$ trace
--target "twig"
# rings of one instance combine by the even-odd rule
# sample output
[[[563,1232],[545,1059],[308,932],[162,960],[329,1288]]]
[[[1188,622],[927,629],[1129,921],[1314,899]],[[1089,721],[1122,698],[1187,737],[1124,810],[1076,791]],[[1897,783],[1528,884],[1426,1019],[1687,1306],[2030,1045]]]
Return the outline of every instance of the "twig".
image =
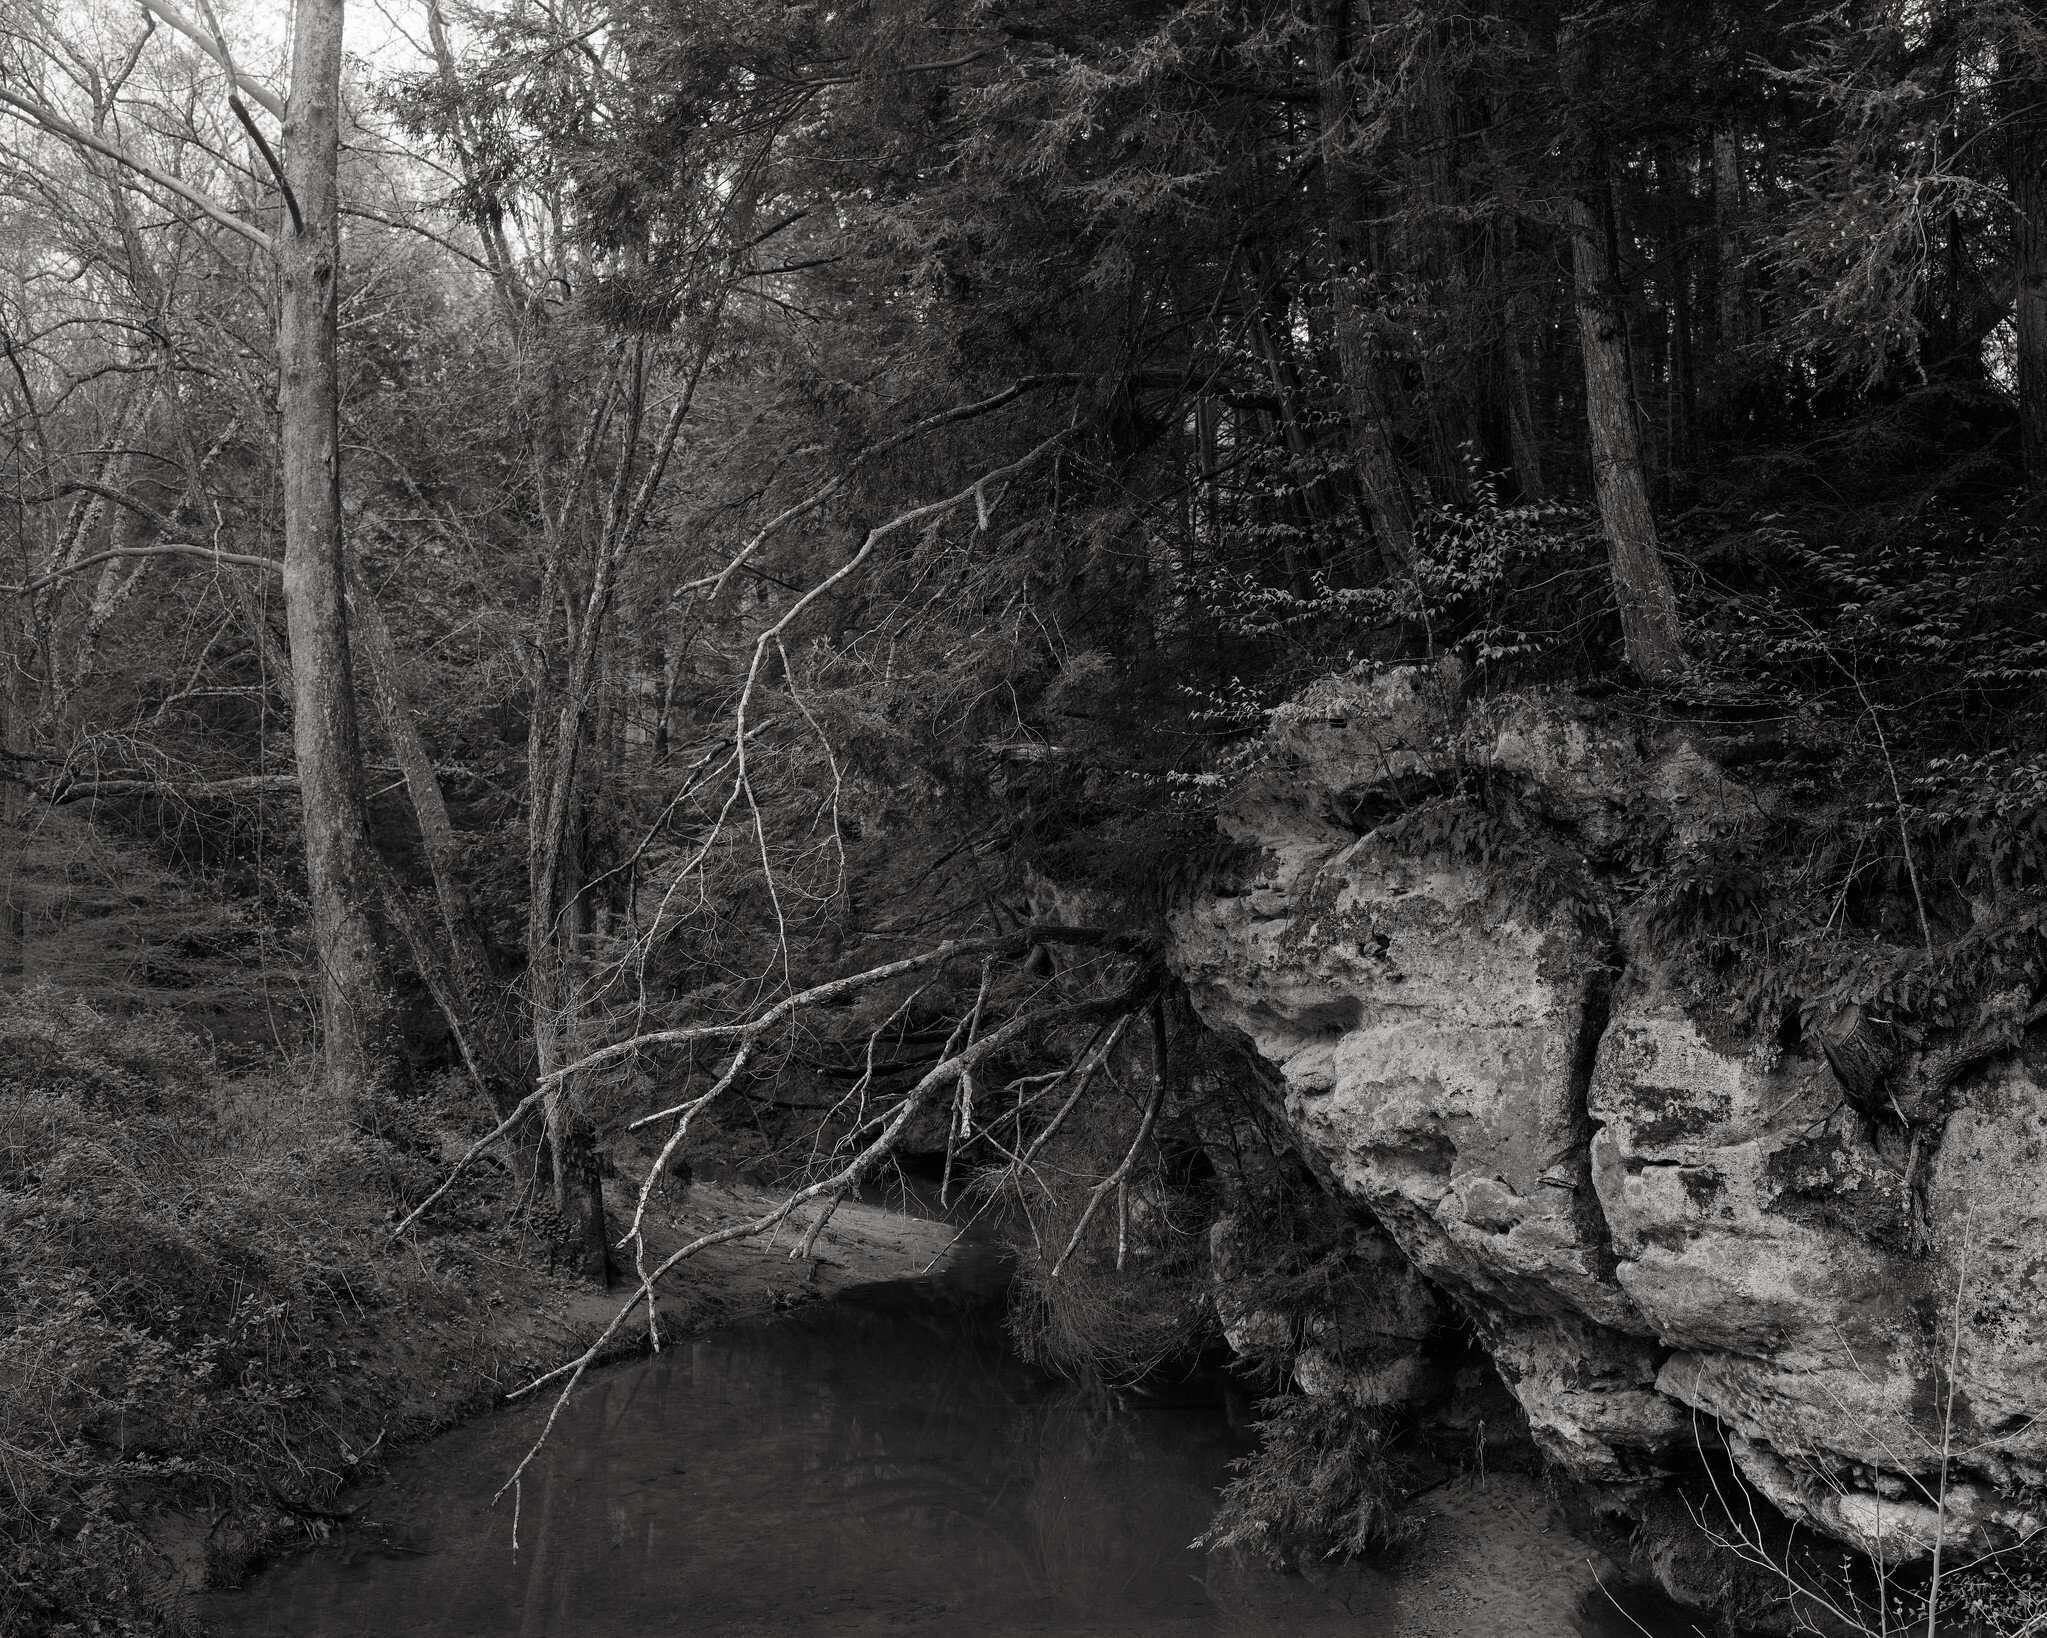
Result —
[[[1151,1131],[1164,1098],[1166,1083],[1164,1075],[1159,1074],[1132,1143],[1120,1165],[1094,1189],[1064,1249],[1050,1270],[1050,1278],[1056,1279],[1067,1260],[1078,1246],[1093,1214],[1111,1189],[1120,1189],[1127,1179],[1141,1149]]]
[[[775,1231],[798,1206],[827,1193],[852,1190],[872,1166],[886,1155],[929,1094],[1033,1029],[1124,1009],[1147,1000],[1158,979],[1158,970],[1149,964],[1125,991],[1110,1000],[1071,1003],[1038,1013],[1021,1013],[933,1068],[906,1094],[882,1132],[851,1163],[832,1176],[795,1191],[767,1214],[697,1238],[675,1251],[650,1273],[599,1335],[579,1356],[512,1391],[506,1398],[517,1399],[557,1379],[567,1378],[538,1436],[492,1500],[514,1488],[546,1442],[581,1378],[643,1301],[651,1301],[654,1283],[683,1261],[712,1246]]]

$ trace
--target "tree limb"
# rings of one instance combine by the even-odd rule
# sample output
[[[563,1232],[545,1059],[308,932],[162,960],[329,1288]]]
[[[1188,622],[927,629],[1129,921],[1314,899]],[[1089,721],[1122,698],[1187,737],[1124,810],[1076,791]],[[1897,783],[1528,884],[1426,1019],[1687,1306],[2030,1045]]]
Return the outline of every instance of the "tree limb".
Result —
[[[676,587],[671,597],[708,587],[715,598],[733,573],[741,569],[766,540],[789,523],[821,506],[847,485],[854,473],[867,462],[939,427],[988,414],[1013,402],[1027,392],[1043,386],[1072,383],[1079,377],[1063,373],[1025,377],[987,398],[937,412],[901,432],[864,447],[848,461],[840,473],[810,495],[776,515],[751,537],[720,571]]]
[[[112,559],[161,556],[165,555],[191,557],[218,564],[257,567],[280,573],[282,565],[276,560],[249,554],[232,553],[184,543],[159,543],[153,545],[114,548],[87,556],[29,582],[17,584],[0,584],[0,594],[20,596],[29,594],[81,570]],[[78,485],[101,493],[95,485]]]
[[[286,117],[285,103],[278,95],[260,82],[240,72],[228,56],[223,42],[203,28],[170,0],[139,0],[145,10],[184,36],[208,55],[214,58],[230,76],[230,83],[245,92],[282,124]]]
[[[730,1085],[752,1055],[755,1042],[767,1031],[804,1007],[823,1005],[877,983],[971,956],[1022,955],[1038,945],[1057,943],[1090,946],[1134,956],[1156,956],[1153,944],[1140,936],[1061,926],[1038,926],[1000,937],[951,941],[916,955],[818,985],[785,999],[752,1020],[736,1024],[698,1026],[650,1032],[601,1048],[547,1075],[456,1162],[440,1185],[391,1230],[397,1238],[439,1200],[468,1166],[568,1077],[611,1063],[645,1047],[713,1041],[737,1042],[738,1052],[710,1093],[634,1121],[629,1130],[678,1113],[687,1116]]]
[[[296,792],[299,784],[297,774],[259,774],[188,783],[156,779],[108,779],[82,780],[61,784],[47,794],[49,802],[60,805],[82,800],[113,799],[155,795],[189,800],[230,797],[266,792]]]
[[[1131,1144],[1120,1165],[1093,1190],[1064,1249],[1052,1266],[1049,1277],[1055,1279],[1078,1246],[1096,1210],[1111,1189],[1120,1189],[1129,1176],[1141,1149],[1152,1130],[1164,1099],[1167,1083],[1164,1062],[1157,1064],[1153,1090]]]
[[[226,38],[210,0],[199,0],[200,8],[217,47],[216,57],[228,76],[228,101],[230,109],[257,149],[278,185],[292,221],[294,233],[303,234],[306,227],[298,199],[286,175],[284,167],[238,94],[238,87],[242,78],[233,60]],[[281,110],[276,114],[282,124],[284,116]]]
[[[0,87],[0,106],[13,110],[18,118],[35,124],[91,152],[95,152],[146,179],[199,210],[219,224],[240,235],[268,253],[276,249],[270,234],[240,219],[211,198],[80,127],[51,108]]]
[[[929,951],[821,984],[784,999],[748,1023],[708,1025],[649,1032],[597,1050],[543,1078],[542,1086],[618,1060],[644,1047],[683,1044],[712,1040],[741,1041],[755,1039],[798,1010],[828,1003],[876,983],[967,957],[1021,955],[1042,944],[1073,944],[1095,946],[1130,955],[1151,954],[1150,942],[1137,936],[1060,926],[1037,926],[1004,936],[950,941]]]
[[[578,1357],[513,1390],[507,1397],[516,1399],[562,1376],[568,1377],[540,1433],[497,1495],[513,1488],[545,1442],[583,1374],[600,1357],[613,1336],[643,1303],[652,1304],[655,1283],[684,1260],[715,1245],[770,1232],[802,1204],[824,1195],[837,1196],[856,1187],[869,1170],[888,1153],[913,1116],[935,1090],[954,1081],[1033,1028],[1126,1012],[1148,1000],[1157,982],[1158,968],[1150,963],[1121,993],[1104,1000],[1085,1001],[1018,1015],[940,1063],[907,1092],[881,1132],[850,1163],[831,1175],[797,1190],[762,1216],[701,1236],[673,1252],[650,1272],[644,1272],[633,1296],[623,1304],[601,1334]]]

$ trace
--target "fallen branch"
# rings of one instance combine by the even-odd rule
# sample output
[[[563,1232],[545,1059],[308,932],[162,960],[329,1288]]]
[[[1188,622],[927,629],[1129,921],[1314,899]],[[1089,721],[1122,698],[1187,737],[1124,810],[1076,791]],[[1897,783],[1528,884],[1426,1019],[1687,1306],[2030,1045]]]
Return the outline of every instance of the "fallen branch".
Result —
[[[56,806],[86,800],[110,800],[143,796],[157,796],[187,800],[226,798],[269,792],[296,792],[299,786],[298,775],[281,773],[237,776],[215,780],[183,783],[156,779],[112,779],[80,780],[63,784],[48,792],[47,799]]]
[[[970,956],[1021,956],[1041,944],[1060,943],[1097,947],[1126,955],[1153,955],[1152,942],[1139,936],[1060,926],[1041,926],[994,938],[952,941],[920,954],[822,984],[786,998],[751,1021],[649,1032],[600,1049],[544,1077],[495,1128],[466,1150],[440,1185],[394,1227],[390,1237],[398,1238],[445,1194],[474,1160],[506,1133],[566,1077],[617,1061],[645,1047],[725,1041],[739,1044],[733,1062],[709,1092],[631,1122],[629,1131],[681,1114],[687,1120],[730,1085],[752,1055],[754,1043],[769,1030],[803,1008],[826,1004],[871,985]],[[662,1149],[664,1161],[679,1139],[679,1130]],[[640,1204],[643,1212],[648,1191],[643,1190]]]
[[[1120,1204],[1121,1192],[1154,1125],[1163,1103],[1168,1081],[1162,1022],[1157,1030],[1154,1087],[1132,1142],[1120,1165],[1094,1189],[1064,1249],[1050,1270],[1050,1278],[1056,1279],[1067,1260],[1077,1248],[1097,1208],[1112,1189],[1118,1191]],[[1118,1267],[1122,1265],[1122,1224],[1119,1216],[1119,1244]]]
[[[749,1022],[693,1026],[649,1032],[603,1047],[542,1078],[542,1088],[582,1072],[606,1065],[646,1047],[754,1039],[802,1008],[828,1003],[885,980],[971,956],[1019,956],[1042,944],[1068,944],[1097,947],[1126,955],[1150,955],[1151,942],[1138,936],[1061,926],[1037,926],[1003,936],[951,941],[915,956],[824,983],[792,995]],[[645,1124],[656,1117],[648,1117],[634,1124]]]
[[[683,1261],[717,1245],[770,1232],[800,1206],[823,1195],[837,1196],[855,1190],[869,1170],[891,1150],[901,1133],[934,1091],[952,1082],[1033,1029],[1131,1011],[1149,1001],[1160,977],[1157,965],[1147,964],[1128,988],[1108,1000],[1086,1001],[1019,1015],[967,1045],[933,1069],[906,1094],[874,1140],[846,1166],[830,1176],[799,1189],[762,1216],[706,1234],[680,1247],[644,1276],[632,1297],[622,1305],[601,1334],[577,1357],[513,1390],[506,1398],[514,1400],[563,1377],[567,1379],[538,1437],[494,1496],[494,1502],[513,1489],[546,1442],[581,1378],[642,1303],[653,1304],[655,1284]]]
[[[1107,1037],[1068,1068],[1059,1078],[1078,1072],[1078,1078],[1073,1092],[1053,1117],[1008,1169],[1020,1182],[1037,1155],[1056,1134],[1087,1091],[1093,1080],[1109,1059],[1132,1015],[1127,1014],[1118,1019]]]

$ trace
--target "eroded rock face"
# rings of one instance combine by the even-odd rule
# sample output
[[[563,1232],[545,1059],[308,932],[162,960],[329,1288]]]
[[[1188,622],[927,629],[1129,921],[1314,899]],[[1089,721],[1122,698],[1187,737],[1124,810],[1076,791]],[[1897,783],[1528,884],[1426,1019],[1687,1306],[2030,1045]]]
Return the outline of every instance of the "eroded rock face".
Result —
[[[1283,1076],[1286,1118],[1319,1170],[1372,1213],[1417,1272],[1469,1314],[1544,1447],[1584,1479],[1649,1479],[1723,1441],[1750,1480],[1791,1516],[1895,1562],[1931,1545],[1945,1444],[1947,1517],[1979,1548],[2047,1525],[2038,1495],[2047,1467],[2047,1403],[2047,1076],[2021,1043],[1957,1086],[1954,1112],[1917,1160],[1847,1103],[1824,1057],[1718,1012],[1631,929],[1602,866],[1634,827],[1666,826],[1677,849],[1770,794],[1745,788],[1681,731],[1648,741],[1589,703],[1558,694],[1466,708],[1454,665],[1326,680],[1278,716],[1225,816],[1232,833],[1261,850],[1258,871],[1177,918],[1178,967],[1205,1022],[1246,1039]],[[1570,878],[1570,892],[1453,860],[1460,849],[1396,820],[1476,766],[1542,814],[1551,855],[1510,868]]]
[[[1446,1320],[1442,1300],[1383,1233],[1371,1225],[1351,1225],[1341,1247],[1341,1273],[1315,1279],[1313,1292],[1276,1294],[1260,1262],[1260,1247],[1237,1215],[1226,1211],[1211,1225],[1209,1250],[1214,1302],[1226,1339],[1240,1357],[1289,1372],[1297,1386],[1310,1395],[1343,1398],[1362,1410],[1413,1405],[1441,1398],[1442,1389],[1425,1351]]]

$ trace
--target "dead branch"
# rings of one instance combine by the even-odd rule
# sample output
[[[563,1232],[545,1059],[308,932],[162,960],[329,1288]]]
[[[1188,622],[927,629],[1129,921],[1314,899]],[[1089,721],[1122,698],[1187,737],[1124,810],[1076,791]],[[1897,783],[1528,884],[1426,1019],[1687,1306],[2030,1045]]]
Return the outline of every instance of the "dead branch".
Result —
[[[1154,1125],[1163,1103],[1168,1082],[1163,1041],[1163,1028],[1159,1029],[1153,1092],[1144,1111],[1132,1143],[1119,1166],[1092,1191],[1064,1249],[1052,1265],[1049,1277],[1056,1279],[1067,1260],[1078,1247],[1094,1213],[1111,1190],[1121,1192]],[[1119,1268],[1121,1264],[1121,1247],[1119,1243]]]
[[[228,552],[202,546],[179,543],[158,543],[150,545],[113,548],[84,557],[31,581],[17,584],[0,584],[0,594],[20,596],[29,594],[82,570],[113,559],[164,556],[192,557],[216,564],[254,567],[281,573],[281,562],[260,556]],[[97,488],[80,484],[79,488]]]
[[[538,1437],[494,1497],[494,1501],[518,1484],[525,1470],[542,1449],[580,1379],[642,1303],[652,1304],[655,1283],[683,1261],[713,1246],[771,1232],[802,1204],[825,1195],[837,1196],[856,1189],[869,1170],[889,1152],[908,1123],[934,1091],[949,1084],[1033,1029],[1124,1013],[1148,1003],[1159,979],[1159,967],[1149,962],[1132,983],[1112,999],[1071,1003],[1039,1012],[1020,1014],[969,1044],[931,1070],[905,1094],[877,1137],[841,1171],[797,1190],[763,1216],[698,1237],[672,1253],[649,1274],[594,1341],[579,1356],[513,1390],[506,1398],[519,1398],[557,1379],[567,1379]]]
[[[1019,1157],[1014,1168],[1019,1175],[1028,1170],[1036,1156],[1058,1131],[1086,1092],[1094,1077],[1108,1060],[1132,1015],[1127,1014],[1118,1020],[1106,1039],[1089,1055],[1084,1055],[1078,1065],[1079,1075],[1073,1092],[1051,1120]]]
[[[1047,925],[1026,928],[1004,936],[950,941],[927,951],[859,973],[825,982],[786,998],[751,1021],[733,1024],[700,1025],[644,1033],[599,1049],[541,1078],[542,1089],[569,1076],[611,1063],[643,1048],[720,1040],[737,1041],[754,1040],[798,1010],[830,1002],[886,980],[971,956],[1016,957],[1044,944],[1081,945],[1129,955],[1150,954],[1151,942],[1137,935],[1117,934],[1094,929]]]
[[[218,799],[273,792],[296,792],[299,787],[298,775],[281,773],[229,777],[216,780],[183,783],[159,779],[109,779],[68,781],[46,794],[49,801],[59,805],[80,801],[121,799],[144,796],[155,796],[180,800]]]
[[[216,32],[205,29],[170,0],[140,0],[146,12],[152,14],[216,60],[229,75],[231,86],[245,92],[282,124],[287,115],[283,99],[259,81],[240,72],[227,55],[225,45]]]
[[[210,0],[199,0],[200,9],[217,46],[214,54],[227,75],[227,99],[230,109],[256,148],[276,181],[291,218],[294,232],[303,235],[305,224],[300,205],[282,163],[241,99],[239,89],[245,78],[236,67],[226,38]],[[284,115],[280,104],[274,115],[283,123]]]
[[[841,1189],[828,1198],[797,1248],[790,1253],[791,1260],[807,1259],[812,1253],[818,1239],[834,1212],[845,1197],[845,1190]]]
[[[615,1062],[645,1047],[724,1041],[737,1043],[734,1059],[708,1093],[631,1122],[628,1131],[680,1114],[686,1121],[734,1082],[766,1032],[804,1008],[822,1005],[887,980],[971,956],[1022,956],[1040,944],[1077,944],[1135,956],[1153,956],[1151,942],[1139,936],[1060,926],[1041,926],[1000,937],[952,941],[920,954],[822,984],[788,997],[752,1020],[733,1024],[704,1025],[645,1033],[600,1049],[546,1076],[489,1132],[466,1151],[439,1186],[393,1228],[390,1237],[397,1238],[448,1192],[464,1170],[567,1077]],[[663,1164],[679,1139],[679,1132],[663,1147]],[[640,1208],[643,1212],[648,1192],[643,1189]]]
[[[742,545],[718,573],[687,582],[673,590],[672,599],[710,586],[712,598],[717,597],[732,574],[742,569],[769,538],[799,518],[817,510],[844,489],[864,464],[942,426],[976,418],[1006,406],[1032,390],[1044,386],[1071,382],[1075,378],[1065,375],[1027,376],[985,399],[953,407],[926,417],[903,431],[864,447],[847,461],[838,473],[812,494],[776,515]]]

